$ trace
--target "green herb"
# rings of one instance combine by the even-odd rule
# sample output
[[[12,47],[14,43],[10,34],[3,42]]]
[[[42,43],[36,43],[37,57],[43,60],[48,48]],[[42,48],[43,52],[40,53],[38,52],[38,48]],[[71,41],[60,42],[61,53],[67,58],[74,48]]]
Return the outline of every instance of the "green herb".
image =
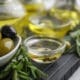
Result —
[[[78,55],[80,56],[80,34],[78,34],[76,39],[77,51]]]
[[[34,80],[38,79],[43,76],[43,77],[48,75],[46,75],[46,74],[33,65],[29,58],[28,58],[25,48],[22,46],[21,46],[14,57],[11,61],[6,67],[4,70],[0,71],[0,80],[4,78],[5,77],[10,74],[10,75],[12,79],[13,80]],[[12,77],[11,75],[12,73]]]
[[[71,35],[70,33],[71,37],[75,39],[76,44],[76,48],[79,58],[80,56],[80,29],[76,31],[71,33]]]

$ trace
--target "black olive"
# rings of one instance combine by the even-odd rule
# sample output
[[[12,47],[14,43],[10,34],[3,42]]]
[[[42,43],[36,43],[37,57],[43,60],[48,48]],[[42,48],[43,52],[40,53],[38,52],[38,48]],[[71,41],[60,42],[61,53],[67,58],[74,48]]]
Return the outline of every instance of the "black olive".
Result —
[[[11,26],[10,25],[6,25],[1,28],[2,38],[9,38],[14,39],[16,37],[16,33],[15,29]]]

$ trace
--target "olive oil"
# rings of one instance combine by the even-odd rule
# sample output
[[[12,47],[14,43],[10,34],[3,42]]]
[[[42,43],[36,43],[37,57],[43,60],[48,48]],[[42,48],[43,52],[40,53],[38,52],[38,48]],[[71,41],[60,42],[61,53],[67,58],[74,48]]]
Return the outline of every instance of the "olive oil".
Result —
[[[76,27],[77,24],[79,24],[79,16],[76,10],[75,11],[75,5],[77,8],[76,9],[79,10],[79,0],[54,0],[54,4],[52,8],[50,9],[50,13],[51,15],[55,15],[57,17],[62,20],[71,19],[72,20],[72,24],[71,29],[75,29],[73,28]]]
[[[40,35],[48,37],[59,38],[57,39],[63,38],[70,29],[70,26],[67,26],[61,29],[53,29],[49,27],[44,26],[43,28],[39,28],[39,27],[32,24],[29,24],[30,27],[29,27],[31,31],[36,33],[36,35]],[[67,29],[67,27],[68,27],[68,28]]]
[[[43,10],[43,5],[42,5],[41,0],[20,0],[23,3],[24,8],[26,11],[25,13],[26,15],[20,20],[19,21],[13,24],[15,26],[15,28],[17,31],[21,36],[24,35],[24,27],[28,27],[28,24],[29,24],[29,18],[32,15],[40,13]],[[17,27],[17,26],[19,26]],[[18,28],[18,27],[20,27]]]
[[[30,12],[37,12],[41,10],[42,5],[40,4],[28,4],[24,5],[27,11]]]
[[[27,15],[26,15],[18,21],[13,24],[14,27],[19,35],[23,35],[24,27],[27,27],[28,19]]]
[[[60,8],[52,8],[47,12],[46,10],[45,12],[44,5],[40,2],[35,2],[39,0],[34,0],[34,3],[33,0],[28,0],[23,2],[24,4],[24,8],[26,9],[26,13],[25,17],[21,18],[23,19],[14,24],[15,27],[17,31],[20,35],[25,34],[23,33],[24,31],[24,27],[26,27],[30,30],[29,31],[37,35],[48,36],[49,37],[62,38],[66,35],[69,30],[74,29],[74,26],[75,28],[78,23],[79,25],[79,18],[77,12],[72,10],[66,9],[64,8],[66,7]],[[57,22],[61,21],[59,22],[67,20],[68,22],[69,20],[69,24],[64,22],[59,26],[59,25],[57,26],[61,27],[60,29],[56,29],[52,28],[52,27],[56,26],[54,24],[51,28],[50,26],[48,23],[41,22],[43,23],[39,24],[35,24],[31,21],[29,20],[31,16],[33,16],[39,14],[45,15],[48,14],[49,13],[49,15],[54,16],[60,20]],[[64,27],[62,27],[60,26],[62,25],[64,24]],[[18,25],[19,27],[20,28],[17,27]],[[68,5],[67,7],[69,8]],[[35,19],[34,20],[35,22]],[[54,22],[55,24],[55,21]]]
[[[21,19],[22,19],[23,16],[24,18],[25,12],[24,7],[22,5],[19,0],[0,0],[0,27],[6,25],[11,25],[15,24]],[[19,28],[18,25],[17,27]]]
[[[14,19],[4,19],[2,20],[1,18],[0,23],[0,27],[6,25],[10,25],[15,24],[18,20],[19,22],[20,18],[14,18],[16,19],[12,18]]]
[[[49,41],[45,40],[40,40],[42,41],[34,41],[36,42],[32,41],[35,43],[32,43],[31,47],[30,45],[31,50],[29,50],[29,57],[35,61],[48,63],[48,62],[57,60],[62,54],[60,52],[56,52],[52,51],[55,50],[60,47],[61,43],[54,41],[56,42],[54,42],[50,40]]]
[[[77,24],[79,24],[79,15],[77,11],[73,10],[62,9],[52,8],[50,11],[50,15],[54,15],[60,19],[63,20],[71,19],[72,21],[71,29],[72,27],[72,30],[75,26],[76,27]]]
[[[37,35],[40,35],[48,37],[59,38],[57,39],[63,38],[70,29],[71,27],[71,22],[72,24],[71,20],[66,21],[66,20],[63,21],[58,19],[52,16],[50,17],[47,16],[45,17],[38,16],[40,17],[36,16],[38,17],[34,17],[30,19],[32,20],[29,22],[29,29],[34,33]]]
[[[35,62],[47,63],[53,62],[61,57],[62,54],[58,53],[54,54],[56,55],[50,56],[37,56],[32,54],[34,53],[29,53],[29,57],[33,59],[31,60],[37,61]]]
[[[30,18],[30,16],[32,16],[32,15],[37,15],[40,11],[41,4],[27,4],[27,3],[24,3],[24,7],[26,11],[25,13],[26,15],[21,19],[20,20],[13,24],[19,35],[20,34],[21,36],[24,35],[24,29],[26,27],[30,28],[28,27],[28,24],[29,24],[29,18]],[[19,26],[17,27],[17,26]],[[20,27],[18,28],[18,27]],[[31,32],[32,32],[32,31]]]

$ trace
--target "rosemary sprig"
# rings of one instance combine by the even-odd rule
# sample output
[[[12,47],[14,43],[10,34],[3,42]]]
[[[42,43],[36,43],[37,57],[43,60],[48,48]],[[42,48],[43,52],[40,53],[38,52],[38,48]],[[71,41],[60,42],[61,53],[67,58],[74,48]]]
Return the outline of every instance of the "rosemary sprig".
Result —
[[[48,76],[46,74],[33,65],[29,58],[28,58],[25,48],[22,46],[21,46],[15,56],[11,61],[5,68],[4,70],[0,71],[0,80],[10,74],[11,71],[12,77],[11,75],[11,80],[34,80],[38,79],[43,76]]]

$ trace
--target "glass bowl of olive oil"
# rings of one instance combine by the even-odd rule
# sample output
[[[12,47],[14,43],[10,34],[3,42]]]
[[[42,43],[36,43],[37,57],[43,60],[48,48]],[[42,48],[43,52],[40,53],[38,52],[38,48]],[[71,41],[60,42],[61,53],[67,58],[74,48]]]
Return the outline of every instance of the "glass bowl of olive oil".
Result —
[[[55,38],[59,39],[64,37],[71,28],[72,21],[70,19],[66,20],[62,20],[57,17],[53,15],[54,16],[48,15],[33,15],[35,16],[31,16],[29,19],[29,23],[28,24],[30,31],[36,34],[37,35],[42,35],[43,36]]]
[[[64,40],[60,40],[48,37],[34,36],[32,36],[30,37],[26,39],[25,38],[24,44],[27,49],[28,53],[28,56],[34,61],[40,63],[50,63],[54,62],[61,57],[65,50],[66,46],[65,41]]]

